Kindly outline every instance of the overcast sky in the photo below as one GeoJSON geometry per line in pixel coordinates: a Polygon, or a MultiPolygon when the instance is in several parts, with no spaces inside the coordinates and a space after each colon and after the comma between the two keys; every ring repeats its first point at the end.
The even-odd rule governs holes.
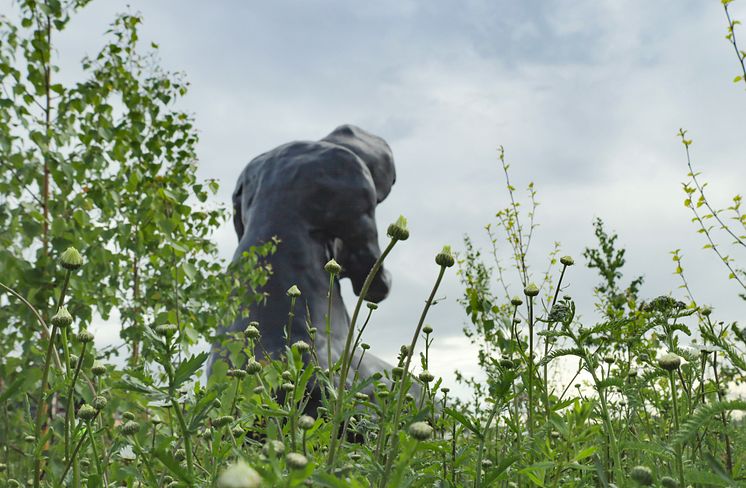
{"type": "MultiPolygon", "coordinates": [[[[696,299],[716,307],[719,320],[743,320],[744,305],[715,255],[700,249],[704,242],[689,219],[680,185],[687,173],[683,148],[675,135],[680,126],[689,129],[695,162],[710,182],[710,195],[721,206],[746,183],[743,86],[732,83],[739,66],[725,38],[726,22],[719,0],[513,2],[492,0],[268,1],[190,1],[98,0],[78,15],[57,43],[64,76],[74,77],[80,57],[95,53],[115,12],[129,9],[144,14],[143,39],[160,43],[162,64],[169,70],[185,71],[192,87],[181,107],[194,113],[200,133],[200,175],[221,181],[219,199],[227,204],[237,176],[249,159],[286,141],[321,138],[339,124],[352,123],[385,138],[393,149],[399,177],[390,197],[377,208],[380,232],[401,213],[409,219],[411,239],[397,246],[387,264],[394,281],[392,296],[383,302],[366,338],[381,357],[393,359],[400,345],[408,342],[437,271],[432,259],[444,243],[461,250],[464,233],[486,246],[483,228],[508,201],[495,149],[503,144],[518,189],[534,180],[540,201],[535,246],[530,258],[537,271],[545,267],[547,253],[555,240],[582,265],[582,248],[594,244],[592,219],[602,217],[628,250],[626,278],[644,274],[643,297],[670,293],[681,298],[669,251],[681,247],[696,299]]],[[[455,367],[471,375],[477,371],[474,350],[460,332],[467,319],[455,301],[461,293],[454,268],[445,279],[440,295],[448,298],[432,310],[429,320],[436,332],[433,372],[452,382],[455,367]]],[[[593,285],[598,281],[593,272],[578,265],[569,272],[569,291],[589,320],[593,318],[593,285]]],[[[223,257],[230,258],[237,243],[228,223],[217,236],[223,257]]],[[[746,18],[746,3],[734,2],[735,18],[746,18]]],[[[348,307],[354,304],[347,284],[348,307]]]]}

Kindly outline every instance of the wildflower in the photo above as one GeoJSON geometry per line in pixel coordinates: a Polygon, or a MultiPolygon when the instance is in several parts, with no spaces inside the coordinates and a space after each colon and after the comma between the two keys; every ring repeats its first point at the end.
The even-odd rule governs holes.
{"type": "Polygon", "coordinates": [[[73,318],[64,305],[58,308],[58,310],[55,315],[51,319],[51,323],[56,327],[61,328],[66,328],[70,326],[73,322],[73,318]]]}
{"type": "Polygon", "coordinates": [[[419,421],[420,422],[415,422],[409,426],[408,431],[410,435],[416,440],[420,441],[424,441],[430,438],[433,432],[433,428],[425,422],[419,421]]]}
{"type": "Polygon", "coordinates": [[[434,380],[434,376],[427,370],[423,370],[418,376],[420,380],[426,383],[430,383],[434,380]]]}
{"type": "Polygon", "coordinates": [[[564,256],[560,258],[560,263],[564,265],[565,266],[570,266],[574,265],[574,259],[570,256],[564,256]]]}
{"type": "Polygon", "coordinates": [[[302,353],[306,352],[310,350],[310,348],[309,344],[304,341],[300,340],[292,344],[292,348],[297,350],[302,353]]]}
{"type": "Polygon", "coordinates": [[[658,358],[658,363],[661,368],[667,371],[675,371],[680,367],[681,363],[681,358],[677,355],[673,353],[668,353],[658,358]]]}
{"type": "Polygon", "coordinates": [[[403,241],[408,239],[409,235],[409,231],[407,228],[407,220],[402,216],[400,216],[395,223],[390,224],[387,230],[387,234],[391,239],[399,241],[403,241]]]}
{"type": "Polygon", "coordinates": [[[342,268],[341,269],[341,265],[333,258],[327,262],[324,267],[325,271],[330,274],[332,275],[336,275],[340,273],[342,268]]]}
{"type": "Polygon", "coordinates": [[[101,410],[106,407],[106,406],[108,402],[107,400],[104,396],[98,395],[92,399],[92,406],[97,410],[101,410]]]}
{"type": "Polygon", "coordinates": [[[653,476],[652,472],[649,467],[643,466],[634,466],[630,472],[630,477],[640,485],[643,486],[649,486],[653,484],[653,476]]]}
{"type": "Polygon", "coordinates": [[[88,421],[92,420],[97,414],[97,410],[89,404],[82,404],[79,409],[77,415],[81,420],[88,421]]]}
{"type": "Polygon", "coordinates": [[[536,284],[532,283],[531,283],[526,286],[524,290],[524,294],[529,297],[534,297],[538,295],[539,293],[539,289],[536,284]]]}
{"type": "Polygon", "coordinates": [[[286,458],[286,462],[289,468],[295,470],[299,470],[303,469],[307,466],[308,462],[307,458],[303,455],[299,453],[292,452],[287,454],[286,458]]]}
{"type": "Polygon", "coordinates": [[[243,460],[232,464],[225,470],[222,473],[218,479],[217,484],[218,488],[259,488],[262,483],[262,479],[260,475],[244,461],[243,460]]]}
{"type": "Polygon", "coordinates": [[[293,285],[288,289],[286,293],[287,295],[288,296],[292,298],[296,298],[300,296],[301,292],[299,288],[295,285],[293,285]]]}
{"type": "Polygon", "coordinates": [[[212,420],[212,425],[217,428],[220,428],[233,422],[234,420],[233,416],[227,415],[223,416],[221,416],[216,418],[212,420]]]}
{"type": "Polygon", "coordinates": [[[94,362],[91,368],[91,373],[95,376],[100,376],[106,373],[106,366],[102,364],[102,363],[98,361],[94,361],[94,362]]]}
{"type": "Polygon", "coordinates": [[[436,264],[442,267],[451,267],[454,265],[455,261],[451,252],[450,246],[444,246],[440,253],[437,254],[435,260],[436,264]]]}
{"type": "Polygon", "coordinates": [[[285,445],[281,441],[277,440],[271,440],[264,444],[262,449],[262,453],[266,456],[271,452],[276,455],[280,455],[284,454],[285,450],[285,445]]]}
{"type": "Polygon", "coordinates": [[[119,450],[118,454],[121,459],[127,461],[134,461],[136,458],[136,456],[131,445],[126,445],[119,450]]]}
{"type": "Polygon", "coordinates": [[[73,247],[69,247],[64,251],[60,257],[60,263],[62,267],[68,270],[73,271],[79,269],[83,264],[83,258],[77,250],[73,247]]]}
{"type": "Polygon", "coordinates": [[[95,339],[94,338],[93,334],[86,329],[82,329],[78,334],[77,338],[79,342],[83,343],[84,344],[91,342],[95,339]]]}
{"type": "Polygon", "coordinates": [[[433,331],[432,327],[429,325],[425,325],[422,330],[423,330],[424,333],[428,335],[432,333],[433,331]]]}
{"type": "Polygon", "coordinates": [[[244,331],[244,335],[248,338],[253,339],[257,339],[261,336],[260,332],[258,328],[258,322],[251,321],[244,331]]]}
{"type": "Polygon", "coordinates": [[[123,435],[128,436],[136,434],[139,430],[139,424],[132,420],[125,422],[121,427],[121,431],[123,435]]]}
{"type": "Polygon", "coordinates": [[[303,430],[309,430],[313,427],[315,423],[315,419],[312,417],[308,415],[303,415],[299,418],[298,423],[299,427],[303,430]]]}
{"type": "Polygon", "coordinates": [[[253,358],[249,358],[248,363],[247,361],[246,369],[247,373],[252,374],[256,374],[261,372],[262,371],[262,367],[261,363],[260,363],[253,358]]]}

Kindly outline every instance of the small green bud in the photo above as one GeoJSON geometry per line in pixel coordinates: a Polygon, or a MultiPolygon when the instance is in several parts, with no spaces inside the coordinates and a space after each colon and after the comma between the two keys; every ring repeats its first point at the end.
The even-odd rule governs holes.
{"type": "Polygon", "coordinates": [[[92,406],[88,404],[82,404],[79,408],[77,415],[81,420],[88,421],[93,419],[97,415],[97,410],[92,406]]]}
{"type": "Polygon", "coordinates": [[[121,431],[123,435],[128,436],[136,434],[139,430],[139,424],[132,420],[125,422],[121,427],[121,431]]]}
{"type": "Polygon", "coordinates": [[[499,362],[502,368],[510,370],[515,366],[513,361],[509,358],[507,357],[503,357],[499,362]]]}
{"type": "Polygon", "coordinates": [[[248,325],[244,331],[244,335],[248,338],[253,339],[257,339],[261,336],[260,332],[258,328],[259,323],[252,320],[248,325]]]}
{"type": "Polygon", "coordinates": [[[261,488],[263,481],[259,473],[249,466],[246,462],[242,460],[232,464],[219,476],[217,483],[218,488],[261,488]]]}
{"type": "Polygon", "coordinates": [[[442,389],[441,387],[441,391],[442,393],[447,395],[450,391],[451,390],[447,387],[443,387],[442,389]]]}
{"type": "Polygon", "coordinates": [[[658,359],[658,363],[661,368],[667,371],[675,371],[680,367],[681,363],[681,358],[677,355],[673,353],[667,353],[662,356],[658,359]]]}
{"type": "Polygon", "coordinates": [[[93,342],[94,338],[93,334],[86,329],[82,329],[78,334],[77,338],[79,342],[84,343],[82,344],[93,342]]]}
{"type": "Polygon", "coordinates": [[[276,455],[280,455],[284,454],[285,450],[285,445],[281,441],[277,440],[271,440],[264,444],[262,449],[262,453],[267,457],[271,452],[276,455]]]}
{"type": "Polygon", "coordinates": [[[710,316],[712,312],[712,308],[705,306],[700,309],[700,313],[704,316],[706,317],[710,316]]]}
{"type": "Polygon", "coordinates": [[[264,392],[264,387],[260,385],[255,387],[254,386],[253,391],[254,393],[260,395],[264,392]]]}
{"type": "Polygon", "coordinates": [[[218,428],[220,428],[233,422],[234,420],[233,416],[227,415],[223,416],[221,416],[216,418],[212,420],[212,426],[218,428]]]}
{"type": "Polygon", "coordinates": [[[491,460],[487,459],[483,459],[481,465],[482,463],[482,467],[486,469],[490,468],[493,464],[491,460]]]}
{"type": "Polygon", "coordinates": [[[361,401],[368,401],[369,399],[369,398],[367,394],[360,392],[356,392],[355,395],[356,400],[361,401]]]}
{"type": "Polygon", "coordinates": [[[261,363],[260,363],[253,358],[249,358],[249,359],[246,366],[246,370],[248,374],[252,374],[252,375],[260,373],[262,371],[262,367],[261,363]]]}
{"type": "Polygon", "coordinates": [[[433,332],[433,328],[429,325],[425,325],[422,330],[424,333],[428,335],[432,333],[433,332]]]}
{"type": "Polygon", "coordinates": [[[28,435],[24,437],[24,441],[28,443],[32,443],[35,442],[36,438],[32,435],[28,435]]]}
{"type": "Polygon", "coordinates": [[[308,462],[307,458],[303,455],[299,453],[292,452],[287,454],[286,458],[286,462],[288,467],[293,470],[302,470],[307,466],[308,462]]]}
{"type": "Polygon", "coordinates": [[[370,349],[370,345],[366,343],[361,343],[360,345],[361,349],[365,350],[369,350],[370,349]]]}
{"type": "Polygon", "coordinates": [[[307,352],[311,349],[310,348],[309,344],[304,341],[300,340],[294,343],[293,342],[292,348],[297,350],[302,353],[307,352]]]}
{"type": "Polygon", "coordinates": [[[175,324],[164,324],[158,325],[155,329],[156,333],[164,337],[168,337],[173,335],[177,332],[178,328],[175,324]]]}
{"type": "Polygon", "coordinates": [[[284,381],[289,381],[293,379],[293,377],[289,370],[288,372],[287,370],[282,372],[281,376],[284,381]]]}
{"type": "Polygon", "coordinates": [[[212,438],[213,432],[212,428],[208,427],[204,428],[200,434],[200,435],[203,439],[208,440],[212,438]]]}
{"type": "Polygon", "coordinates": [[[308,415],[303,415],[299,418],[298,423],[299,427],[303,430],[309,430],[313,427],[315,423],[315,419],[312,417],[308,415]]]}
{"type": "Polygon", "coordinates": [[[0,473],[4,473],[7,469],[7,464],[3,463],[0,463],[0,473]]]}
{"type": "Polygon", "coordinates": [[[406,241],[409,237],[409,231],[407,228],[407,220],[402,216],[400,216],[395,223],[389,225],[387,230],[387,234],[391,239],[401,241],[406,241]]]}
{"type": "Polygon", "coordinates": [[[418,441],[424,441],[430,438],[433,432],[433,428],[425,422],[419,421],[420,422],[415,422],[409,426],[408,431],[411,437],[418,441]]]}
{"type": "Polygon", "coordinates": [[[651,469],[645,466],[634,466],[630,472],[630,477],[641,486],[651,486],[653,483],[653,475],[651,469]]]}
{"type": "Polygon", "coordinates": [[[70,364],[74,366],[78,364],[79,358],[78,356],[74,354],[70,354],[70,364]]]}
{"type": "Polygon", "coordinates": [[[235,425],[231,430],[232,433],[234,437],[240,437],[244,435],[245,431],[243,427],[239,425],[235,425]]]}
{"type": "Polygon", "coordinates": [[[538,295],[539,293],[539,289],[536,284],[532,283],[528,283],[530,284],[526,286],[524,290],[524,294],[529,297],[534,297],[538,295]]]}
{"type": "Polygon", "coordinates": [[[108,401],[105,397],[101,395],[98,395],[92,399],[92,406],[97,410],[101,410],[105,408],[108,402],[108,401]]]}
{"type": "Polygon", "coordinates": [[[418,376],[421,381],[425,383],[429,383],[433,381],[434,380],[434,376],[427,370],[423,370],[418,376]]]}
{"type": "Polygon", "coordinates": [[[288,297],[295,298],[301,296],[301,291],[295,284],[288,289],[286,293],[288,297]]]}
{"type": "Polygon", "coordinates": [[[293,382],[286,382],[281,385],[281,389],[284,391],[289,392],[294,390],[295,386],[293,382]]]}
{"type": "Polygon", "coordinates": [[[518,296],[514,296],[511,300],[511,304],[514,306],[519,306],[523,304],[523,300],[519,297],[518,296]]]}
{"type": "Polygon", "coordinates": [[[679,488],[680,486],[678,482],[674,479],[668,476],[665,476],[660,479],[660,483],[663,488],[679,488]]]}
{"type": "Polygon", "coordinates": [[[55,327],[62,328],[66,328],[70,326],[73,322],[73,318],[64,305],[58,309],[55,315],[51,318],[51,322],[55,327]]]}
{"type": "Polygon", "coordinates": [[[437,254],[435,260],[436,264],[442,267],[452,267],[455,263],[451,250],[450,246],[444,246],[440,253],[437,254]]]}
{"type": "Polygon", "coordinates": [[[91,368],[91,373],[95,376],[100,376],[106,373],[107,370],[105,365],[98,361],[94,361],[94,362],[91,368]]]}
{"type": "Polygon", "coordinates": [[[392,377],[396,379],[401,378],[403,375],[403,369],[404,368],[396,366],[398,367],[393,367],[391,371],[392,373],[392,377]]]}
{"type": "Polygon", "coordinates": [[[564,265],[565,266],[569,266],[567,267],[574,265],[574,259],[570,256],[564,256],[560,258],[560,263],[564,265]]]}
{"type": "Polygon", "coordinates": [[[229,369],[226,374],[227,376],[232,377],[239,379],[241,379],[245,378],[248,373],[245,370],[237,368],[233,368],[235,369],[229,369]]]}
{"type": "Polygon", "coordinates": [[[130,421],[135,419],[135,415],[132,412],[126,411],[122,414],[123,419],[129,421],[130,421]]]}
{"type": "Polygon", "coordinates": [[[325,264],[324,268],[326,272],[332,275],[336,275],[340,273],[342,268],[339,264],[335,259],[331,259],[325,264]]]}
{"type": "Polygon", "coordinates": [[[62,267],[68,270],[73,271],[79,269],[83,264],[83,258],[78,251],[78,250],[73,247],[69,247],[64,251],[60,257],[60,263],[62,267]]]}

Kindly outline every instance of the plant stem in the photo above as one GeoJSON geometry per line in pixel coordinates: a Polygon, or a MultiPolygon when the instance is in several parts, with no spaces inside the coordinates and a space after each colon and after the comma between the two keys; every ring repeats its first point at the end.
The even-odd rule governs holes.
{"type": "MultiPolygon", "coordinates": [[[[676,381],[674,371],[669,371],[669,377],[671,392],[671,399],[673,408],[674,420],[674,426],[675,432],[678,432],[680,427],[676,385],[676,381]]],[[[677,444],[675,450],[677,471],[678,473],[680,486],[686,486],[683,469],[682,449],[681,445],[677,444]]]]}

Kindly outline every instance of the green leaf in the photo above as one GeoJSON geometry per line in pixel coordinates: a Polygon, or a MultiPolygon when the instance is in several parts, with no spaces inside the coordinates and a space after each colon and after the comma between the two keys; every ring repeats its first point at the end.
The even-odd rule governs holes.
{"type": "Polygon", "coordinates": [[[204,363],[207,359],[209,355],[206,351],[183,361],[179,365],[176,369],[174,375],[172,388],[178,388],[183,383],[191,378],[191,377],[204,363]]]}

